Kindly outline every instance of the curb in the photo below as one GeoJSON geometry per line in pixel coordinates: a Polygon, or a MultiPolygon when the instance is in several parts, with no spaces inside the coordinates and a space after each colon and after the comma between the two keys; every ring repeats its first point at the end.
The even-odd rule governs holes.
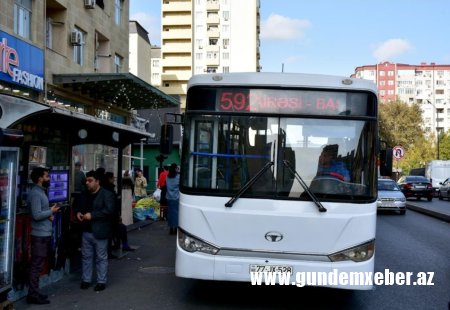
{"type": "Polygon", "coordinates": [[[127,226],[127,232],[129,232],[133,230],[139,229],[141,228],[152,224],[156,222],[153,220],[142,220],[144,221],[139,221],[135,223],[128,225],[127,226]]]}
{"type": "Polygon", "coordinates": [[[408,209],[425,214],[429,215],[436,218],[440,219],[447,222],[450,222],[450,214],[441,213],[443,212],[427,208],[424,208],[416,205],[410,204],[407,203],[406,205],[407,209],[408,209]]]}

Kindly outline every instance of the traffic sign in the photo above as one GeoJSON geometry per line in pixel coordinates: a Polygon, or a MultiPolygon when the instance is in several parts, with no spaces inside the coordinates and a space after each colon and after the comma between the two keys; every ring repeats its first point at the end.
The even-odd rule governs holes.
{"type": "Polygon", "coordinates": [[[393,149],[393,157],[397,159],[397,160],[403,158],[405,154],[404,149],[400,146],[395,146],[393,149]]]}

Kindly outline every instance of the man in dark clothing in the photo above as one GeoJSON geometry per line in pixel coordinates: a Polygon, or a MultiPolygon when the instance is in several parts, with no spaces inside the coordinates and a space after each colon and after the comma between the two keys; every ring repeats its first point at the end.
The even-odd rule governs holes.
{"type": "Polygon", "coordinates": [[[27,298],[27,302],[31,304],[49,304],[48,296],[39,293],[39,279],[50,249],[51,241],[53,216],[59,209],[59,205],[53,204],[50,208],[48,197],[47,199],[46,191],[50,184],[48,169],[37,167],[31,171],[31,179],[35,185],[31,190],[28,197],[28,203],[32,217],[31,246],[31,267],[29,275],[29,286],[27,298]]]}
{"type": "Polygon", "coordinates": [[[91,285],[93,269],[93,260],[95,256],[96,262],[97,283],[94,289],[96,291],[101,291],[105,289],[107,280],[108,258],[108,239],[112,237],[112,221],[115,206],[114,195],[110,191],[103,189],[100,185],[100,178],[95,171],[89,171],[86,175],[86,183],[87,191],[81,198],[76,210],[77,218],[82,224],[82,276],[81,289],[86,289],[91,285]]]}

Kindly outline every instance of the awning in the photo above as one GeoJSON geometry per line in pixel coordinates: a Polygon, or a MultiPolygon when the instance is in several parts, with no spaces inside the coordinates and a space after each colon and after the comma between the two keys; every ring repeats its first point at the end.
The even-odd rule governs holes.
{"type": "Polygon", "coordinates": [[[53,83],[65,87],[71,87],[71,91],[78,91],[97,100],[102,100],[126,109],[152,109],[179,106],[180,104],[177,100],[130,73],[88,73],[84,74],[53,74],[53,83]]]}
{"type": "Polygon", "coordinates": [[[89,144],[102,144],[111,146],[121,148],[133,143],[138,143],[142,139],[148,139],[150,134],[128,125],[118,123],[98,118],[93,116],[75,112],[56,107],[51,107],[47,110],[39,113],[39,121],[47,119],[58,127],[63,128],[69,132],[70,140],[70,145],[89,144]]]}
{"type": "Polygon", "coordinates": [[[133,143],[139,143],[141,139],[149,139],[150,134],[132,126],[118,123],[92,116],[58,107],[53,107],[34,101],[0,94],[0,110],[4,112],[0,114],[0,127],[5,128],[16,128],[20,125],[34,123],[41,124],[49,127],[55,130],[62,130],[67,133],[69,141],[64,141],[71,145],[86,144],[102,144],[111,146],[121,148],[133,143]]]}

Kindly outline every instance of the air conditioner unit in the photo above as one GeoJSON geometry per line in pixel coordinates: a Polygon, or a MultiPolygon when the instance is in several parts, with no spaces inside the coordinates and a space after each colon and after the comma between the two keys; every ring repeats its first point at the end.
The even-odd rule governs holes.
{"type": "Polygon", "coordinates": [[[95,7],[96,0],[84,0],[84,4],[85,8],[90,9],[94,9],[95,7]]]}
{"type": "Polygon", "coordinates": [[[82,42],[81,43],[82,39],[81,32],[77,31],[78,30],[73,30],[70,35],[70,43],[75,46],[80,46],[82,42]]]}

